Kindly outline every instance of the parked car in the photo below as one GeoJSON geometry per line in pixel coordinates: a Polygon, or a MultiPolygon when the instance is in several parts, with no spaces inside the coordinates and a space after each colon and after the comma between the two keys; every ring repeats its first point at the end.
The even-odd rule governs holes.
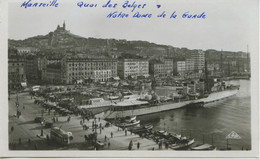
{"type": "Polygon", "coordinates": [[[46,128],[52,128],[53,127],[53,123],[51,122],[46,122],[45,125],[46,128]]]}
{"type": "Polygon", "coordinates": [[[41,123],[45,121],[44,117],[35,117],[34,121],[38,123],[41,123]]]}

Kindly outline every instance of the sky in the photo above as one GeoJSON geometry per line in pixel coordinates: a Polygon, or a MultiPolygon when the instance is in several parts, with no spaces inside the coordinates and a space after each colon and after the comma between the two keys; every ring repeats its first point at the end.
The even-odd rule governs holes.
{"type": "MultiPolygon", "coordinates": [[[[247,44],[250,49],[258,47],[256,43],[258,36],[258,5],[257,0],[135,0],[136,4],[147,4],[143,9],[136,9],[132,13],[130,8],[121,8],[126,0],[111,0],[111,3],[118,3],[117,8],[102,8],[101,6],[109,0],[86,0],[82,2],[98,4],[96,8],[81,8],[76,5],[82,0],[57,0],[59,7],[55,8],[51,7],[43,8],[24,8],[20,7],[23,2],[29,0],[12,0],[9,2],[8,25],[8,38],[13,39],[20,40],[39,35],[45,35],[55,30],[58,24],[62,25],[65,19],[67,29],[72,33],[84,37],[124,39],[129,40],[142,40],[177,47],[183,47],[191,49],[211,49],[229,51],[247,51],[247,44]],[[122,18],[113,19],[105,18],[109,13],[115,11],[128,13],[131,17],[121,19],[122,18]],[[201,14],[203,11],[207,17],[204,19],[184,19],[180,16],[187,11],[192,14],[201,14]],[[152,14],[152,18],[148,19],[132,18],[132,16],[135,12],[152,14]],[[156,16],[165,10],[166,18],[157,18],[156,16]],[[175,11],[178,16],[175,20],[168,17],[175,11]],[[160,8],[156,7],[160,4],[160,8]]],[[[31,2],[49,2],[53,0],[31,0],[31,2]]],[[[131,4],[134,0],[129,0],[131,4]]]]}

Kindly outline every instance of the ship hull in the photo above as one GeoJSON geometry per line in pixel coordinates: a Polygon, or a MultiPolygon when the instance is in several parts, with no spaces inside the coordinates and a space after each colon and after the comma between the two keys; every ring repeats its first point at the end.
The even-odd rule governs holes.
{"type": "Polygon", "coordinates": [[[138,116],[142,115],[155,113],[170,110],[177,109],[188,105],[192,105],[192,104],[196,105],[196,103],[203,103],[205,104],[219,101],[233,96],[237,94],[238,92],[237,88],[236,90],[230,90],[219,92],[215,92],[210,94],[207,98],[203,98],[195,100],[186,101],[182,101],[178,103],[162,104],[162,105],[146,107],[147,108],[143,108],[131,110],[114,111],[110,110],[104,112],[104,117],[107,119],[120,118],[128,116],[138,116]]]}

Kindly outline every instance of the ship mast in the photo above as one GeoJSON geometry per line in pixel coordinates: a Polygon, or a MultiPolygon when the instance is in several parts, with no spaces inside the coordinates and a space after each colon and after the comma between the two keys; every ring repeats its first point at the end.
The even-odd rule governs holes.
{"type": "Polygon", "coordinates": [[[205,58],[205,76],[204,83],[205,81],[205,86],[204,91],[205,89],[207,94],[208,92],[208,75],[207,62],[205,58]]]}

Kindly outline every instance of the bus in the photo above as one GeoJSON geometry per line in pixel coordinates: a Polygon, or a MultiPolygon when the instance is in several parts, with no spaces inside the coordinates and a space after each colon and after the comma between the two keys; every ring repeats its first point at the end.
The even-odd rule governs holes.
{"type": "Polygon", "coordinates": [[[54,141],[55,141],[60,144],[65,145],[71,144],[70,143],[70,141],[68,133],[63,130],[62,129],[57,127],[53,127],[51,130],[50,134],[50,138],[54,141]]]}

